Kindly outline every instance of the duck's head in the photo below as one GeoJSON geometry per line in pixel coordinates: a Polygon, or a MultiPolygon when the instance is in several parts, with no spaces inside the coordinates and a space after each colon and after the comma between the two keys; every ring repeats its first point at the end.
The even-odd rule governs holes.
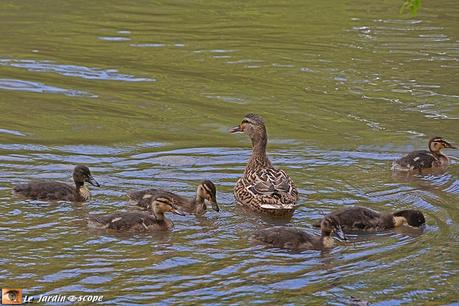
{"type": "Polygon", "coordinates": [[[92,176],[90,171],[88,167],[84,165],[77,165],[74,169],[73,176],[74,182],[83,185],[85,181],[86,182],[87,182],[94,186],[99,187],[100,187],[100,185],[92,176]]]}
{"type": "Polygon", "coordinates": [[[339,239],[343,240],[347,240],[340,224],[337,219],[332,216],[326,216],[322,219],[321,224],[321,231],[323,236],[329,236],[334,233],[339,239]]]}
{"type": "Polygon", "coordinates": [[[434,137],[429,140],[429,150],[432,152],[439,152],[443,149],[446,148],[450,148],[455,149],[457,148],[450,143],[446,141],[441,137],[434,137]]]}
{"type": "Polygon", "coordinates": [[[180,211],[171,198],[165,197],[161,197],[153,198],[152,196],[151,200],[152,202],[150,206],[153,214],[158,217],[164,215],[164,213],[171,212],[175,214],[181,215],[185,215],[184,213],[180,211]]]}
{"type": "Polygon", "coordinates": [[[401,217],[405,219],[407,224],[414,227],[419,227],[425,224],[425,218],[422,212],[418,210],[402,210],[394,213],[394,217],[401,217]]]}
{"type": "Polygon", "coordinates": [[[244,133],[248,135],[252,139],[258,136],[263,136],[266,134],[266,130],[264,121],[262,117],[256,114],[250,113],[246,115],[245,116],[239,125],[234,127],[229,130],[230,133],[244,133]]]}
{"type": "Polygon", "coordinates": [[[210,202],[210,203],[212,207],[215,211],[219,212],[219,208],[216,197],[216,188],[214,184],[209,180],[205,180],[198,185],[197,189],[197,193],[198,197],[199,197],[210,202]]]}

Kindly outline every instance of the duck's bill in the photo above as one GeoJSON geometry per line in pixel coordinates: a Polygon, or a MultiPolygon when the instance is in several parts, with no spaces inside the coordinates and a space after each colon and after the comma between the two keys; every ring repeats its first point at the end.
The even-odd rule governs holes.
{"type": "Polygon", "coordinates": [[[210,202],[213,209],[214,210],[217,212],[221,211],[220,210],[217,202],[216,201],[212,201],[210,202]]]}
{"type": "Polygon", "coordinates": [[[340,239],[344,241],[348,240],[347,239],[341,226],[340,226],[338,227],[337,227],[335,231],[335,235],[340,239]]]}
{"type": "Polygon", "coordinates": [[[171,211],[173,213],[178,215],[185,216],[185,213],[174,207],[171,211]]]}
{"type": "Polygon", "coordinates": [[[88,178],[88,182],[92,185],[96,187],[100,187],[100,184],[90,175],[88,178]]]}
{"type": "Polygon", "coordinates": [[[229,131],[229,133],[241,133],[242,131],[240,126],[238,125],[239,126],[232,127],[229,131]]]}
{"type": "Polygon", "coordinates": [[[446,148],[457,149],[457,147],[448,142],[445,142],[446,146],[446,148]]]}

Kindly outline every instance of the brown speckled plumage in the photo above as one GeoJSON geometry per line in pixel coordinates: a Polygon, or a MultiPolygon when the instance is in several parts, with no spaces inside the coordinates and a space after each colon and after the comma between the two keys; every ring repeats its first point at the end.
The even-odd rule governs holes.
{"type": "Polygon", "coordinates": [[[448,157],[441,152],[442,149],[447,148],[456,148],[441,137],[434,137],[429,140],[429,145],[428,143],[429,150],[421,150],[412,152],[405,156],[400,159],[394,161],[392,165],[392,170],[399,171],[416,171],[420,172],[424,169],[437,168],[444,168],[448,166],[449,162],[448,157]]]}
{"type": "Polygon", "coordinates": [[[298,192],[293,182],[286,172],[280,169],[274,168],[266,154],[267,138],[266,128],[263,120],[260,116],[253,114],[247,114],[242,121],[240,125],[235,127],[230,130],[231,133],[242,132],[246,134],[250,137],[252,144],[252,155],[247,165],[243,176],[237,181],[234,189],[234,193],[237,203],[258,212],[270,215],[279,216],[291,215],[295,209],[295,204],[298,199],[298,192]]]}
{"type": "Polygon", "coordinates": [[[88,189],[84,186],[84,182],[88,182],[94,186],[98,187],[100,186],[92,176],[88,167],[83,165],[78,165],[74,168],[73,177],[76,186],[72,186],[64,183],[58,182],[37,181],[18,185],[13,188],[14,194],[36,200],[57,201],[67,201],[82,202],[90,200],[90,194],[88,189]]]}
{"type": "Polygon", "coordinates": [[[151,210],[150,206],[153,200],[159,197],[167,198],[184,212],[191,214],[203,215],[207,209],[206,201],[210,202],[213,209],[218,212],[219,208],[216,198],[216,187],[211,181],[205,180],[198,185],[196,191],[196,197],[193,199],[189,199],[168,191],[157,189],[149,189],[130,192],[128,195],[131,204],[135,205],[142,210],[151,210]]]}
{"type": "MultiPolygon", "coordinates": [[[[415,227],[419,227],[425,223],[425,218],[421,211],[415,210],[403,210],[392,213],[380,213],[364,207],[354,206],[356,207],[345,208],[339,209],[328,214],[325,218],[330,218],[340,225],[344,231],[381,231],[393,228],[402,224],[406,224],[415,227]],[[397,224],[395,217],[402,217],[404,222],[397,224]]],[[[313,225],[319,226],[319,222],[313,225]]]]}

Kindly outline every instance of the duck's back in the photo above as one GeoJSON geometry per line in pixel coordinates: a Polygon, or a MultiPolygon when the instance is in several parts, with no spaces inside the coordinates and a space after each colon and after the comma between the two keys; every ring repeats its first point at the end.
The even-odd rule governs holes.
{"type": "Polygon", "coordinates": [[[166,230],[170,228],[172,224],[169,220],[158,220],[153,216],[144,213],[138,212],[118,212],[109,215],[101,216],[89,216],[89,227],[93,228],[102,229],[109,229],[117,231],[136,232],[144,232],[158,230],[166,230]]]}
{"type": "Polygon", "coordinates": [[[78,196],[74,187],[64,183],[58,182],[52,182],[38,181],[36,182],[31,182],[26,184],[22,184],[18,185],[13,188],[14,193],[33,199],[38,200],[61,201],[74,201],[78,200],[78,196]]]}
{"type": "Polygon", "coordinates": [[[238,180],[235,187],[235,196],[238,201],[243,204],[252,204],[261,206],[262,208],[275,209],[292,209],[298,198],[298,193],[290,177],[281,169],[269,168],[261,168],[261,169],[246,171],[245,175],[238,180]]]}
{"type": "Polygon", "coordinates": [[[301,230],[296,228],[290,227],[279,226],[260,230],[256,231],[253,235],[254,239],[274,247],[292,249],[311,249],[315,248],[320,247],[320,238],[316,237],[301,230]]]}
{"type": "Polygon", "coordinates": [[[131,204],[137,206],[143,210],[151,210],[151,204],[153,199],[161,197],[165,197],[172,200],[175,205],[179,206],[182,211],[189,213],[194,213],[196,208],[196,207],[192,205],[192,201],[185,198],[174,193],[160,189],[155,189],[151,188],[153,189],[148,189],[130,192],[128,195],[131,204]]]}
{"type": "Polygon", "coordinates": [[[396,160],[393,165],[393,170],[413,170],[429,168],[435,167],[438,160],[432,153],[426,150],[416,151],[412,152],[405,156],[400,159],[396,160]]]}
{"type": "Polygon", "coordinates": [[[388,215],[383,215],[373,210],[362,207],[354,207],[350,208],[344,208],[328,215],[336,219],[345,231],[364,231],[381,230],[393,227],[392,217],[388,215]]]}

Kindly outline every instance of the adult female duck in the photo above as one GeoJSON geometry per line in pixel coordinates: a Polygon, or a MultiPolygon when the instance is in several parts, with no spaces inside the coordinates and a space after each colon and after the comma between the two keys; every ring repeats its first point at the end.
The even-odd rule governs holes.
{"type": "Polygon", "coordinates": [[[456,149],[456,147],[452,145],[441,137],[434,137],[429,140],[428,148],[429,146],[429,151],[425,150],[416,151],[412,152],[405,156],[400,159],[394,161],[391,169],[397,171],[418,171],[420,172],[424,169],[431,169],[435,168],[439,169],[448,167],[449,162],[449,158],[440,151],[445,148],[449,148],[456,149]]]}
{"type": "Polygon", "coordinates": [[[234,193],[237,203],[254,211],[276,216],[287,216],[292,214],[295,208],[295,204],[298,199],[298,192],[291,178],[282,170],[274,168],[271,163],[266,154],[267,138],[267,134],[264,120],[259,115],[253,114],[247,114],[239,125],[230,129],[230,133],[245,133],[250,137],[252,144],[252,155],[247,165],[243,176],[238,180],[234,189],[234,193]]]}

